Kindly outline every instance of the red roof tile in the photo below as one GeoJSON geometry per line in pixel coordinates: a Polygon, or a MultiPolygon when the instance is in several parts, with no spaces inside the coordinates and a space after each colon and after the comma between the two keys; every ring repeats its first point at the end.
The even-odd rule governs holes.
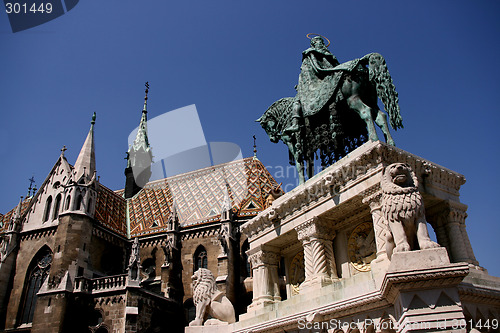
{"type": "Polygon", "coordinates": [[[102,225],[116,232],[121,235],[126,236],[126,200],[120,195],[114,192],[98,182],[97,193],[97,198],[95,212],[95,219],[102,225]]]}
{"type": "Polygon", "coordinates": [[[171,213],[174,200],[182,227],[220,221],[221,208],[226,192],[226,182],[229,186],[229,194],[233,208],[238,217],[254,216],[264,208],[265,199],[273,188],[279,186],[259,160],[251,158],[223,164],[148,183],[136,196],[129,201],[129,216],[132,236],[136,236],[161,232],[167,229],[166,224],[171,213]]]}

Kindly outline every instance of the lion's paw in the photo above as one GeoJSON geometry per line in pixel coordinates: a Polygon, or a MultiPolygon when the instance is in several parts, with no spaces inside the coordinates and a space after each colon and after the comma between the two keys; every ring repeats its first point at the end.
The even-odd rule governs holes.
{"type": "Polygon", "coordinates": [[[202,326],[202,320],[201,320],[197,318],[198,319],[195,319],[189,323],[189,326],[202,326]]]}
{"type": "Polygon", "coordinates": [[[393,251],[394,252],[406,252],[411,250],[410,245],[407,243],[403,243],[405,244],[400,244],[395,247],[393,251]]]}
{"type": "Polygon", "coordinates": [[[436,248],[441,246],[437,243],[429,240],[430,241],[423,241],[421,245],[420,243],[420,247],[422,250],[427,249],[436,248]]]}

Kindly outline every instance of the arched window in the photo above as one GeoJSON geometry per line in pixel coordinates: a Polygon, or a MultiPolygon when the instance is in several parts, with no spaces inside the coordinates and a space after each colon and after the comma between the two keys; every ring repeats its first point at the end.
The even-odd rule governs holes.
{"type": "Polygon", "coordinates": [[[65,210],[69,210],[71,200],[71,196],[68,195],[66,199],[66,201],[65,210]]]}
{"type": "Polygon", "coordinates": [[[207,253],[205,249],[201,244],[196,250],[194,256],[194,272],[195,272],[200,268],[207,268],[207,263],[208,265],[207,258],[207,253]]]}
{"type": "Polygon", "coordinates": [[[92,200],[93,199],[89,198],[87,208],[87,213],[88,213],[90,214],[92,202],[92,200]]]}
{"type": "Polygon", "coordinates": [[[57,219],[59,214],[60,207],[61,201],[61,194],[58,194],[56,198],[54,208],[53,219],[57,219]]]}
{"type": "Polygon", "coordinates": [[[247,238],[243,243],[241,247],[241,261],[242,265],[240,269],[241,271],[241,275],[244,277],[250,277],[252,276],[252,272],[251,267],[247,253],[246,253],[249,249],[249,243],[247,238]]]}
{"type": "Polygon", "coordinates": [[[80,210],[81,208],[82,203],[83,199],[82,195],[78,195],[75,205],[75,210],[80,210]]]}
{"type": "Polygon", "coordinates": [[[52,260],[52,252],[49,248],[45,246],[35,256],[32,261],[27,272],[24,291],[21,305],[22,304],[21,324],[32,323],[37,298],[37,294],[44,281],[48,276],[52,260]]]}
{"type": "Polygon", "coordinates": [[[52,196],[49,196],[46,201],[45,211],[44,213],[43,222],[44,222],[48,221],[50,214],[52,202],[52,196]]]}

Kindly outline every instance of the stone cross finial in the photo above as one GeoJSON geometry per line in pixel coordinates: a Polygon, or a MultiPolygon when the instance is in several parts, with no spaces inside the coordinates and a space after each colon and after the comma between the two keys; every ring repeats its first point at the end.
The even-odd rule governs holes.
{"type": "Polygon", "coordinates": [[[254,150],[253,148],[254,158],[258,157],[257,156],[257,151],[256,146],[257,148],[256,143],[256,137],[257,136],[253,135],[254,144],[253,146],[254,150]]]}
{"type": "MultiPolygon", "coordinates": [[[[35,191],[34,188],[32,186],[35,181],[34,176],[33,176],[29,179],[27,179],[31,182],[30,183],[28,190],[28,197],[31,196],[32,190],[32,189],[34,190],[33,193],[34,195],[35,191]]],[[[36,186],[35,187],[36,189],[36,186]]]]}

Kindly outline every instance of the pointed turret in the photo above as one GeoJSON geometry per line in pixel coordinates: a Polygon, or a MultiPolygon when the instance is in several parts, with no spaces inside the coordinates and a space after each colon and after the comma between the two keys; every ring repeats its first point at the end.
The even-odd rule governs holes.
{"type": "Polygon", "coordinates": [[[23,200],[23,196],[21,196],[20,199],[18,206],[17,206],[15,211],[12,216],[10,225],[9,226],[9,230],[12,231],[20,231],[21,224],[22,208],[23,200]]]}
{"type": "Polygon", "coordinates": [[[96,113],[94,112],[91,123],[91,126],[89,132],[80,152],[74,167],[74,179],[76,183],[81,180],[82,176],[84,177],[84,181],[87,182],[94,176],[95,168],[95,156],[94,133],[94,126],[96,117],[96,113]]]}
{"type": "Polygon", "coordinates": [[[126,179],[125,190],[125,198],[127,199],[132,197],[142,189],[149,180],[151,176],[152,152],[148,139],[147,130],[147,103],[149,87],[148,81],[146,82],[146,86],[144,102],[141,119],[138,129],[136,137],[133,143],[129,148],[126,159],[127,159],[127,166],[125,170],[126,179]]]}

